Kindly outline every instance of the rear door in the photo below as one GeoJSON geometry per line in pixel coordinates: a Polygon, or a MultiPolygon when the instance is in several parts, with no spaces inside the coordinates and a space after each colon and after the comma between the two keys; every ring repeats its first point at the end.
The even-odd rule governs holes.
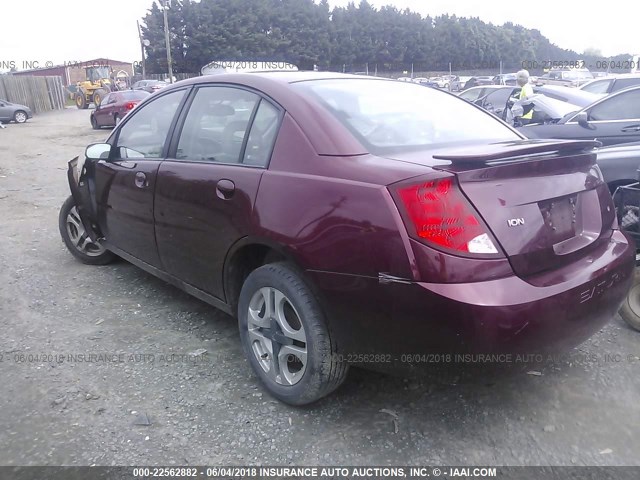
{"type": "Polygon", "coordinates": [[[159,168],[155,198],[155,213],[156,235],[159,253],[166,271],[195,287],[224,300],[223,269],[226,254],[235,242],[251,233],[254,202],[262,175],[269,162],[272,148],[278,131],[282,112],[272,102],[255,92],[236,87],[208,85],[199,87],[193,92],[188,111],[184,114],[181,130],[174,135],[170,157],[159,168]]]}
{"type": "Polygon", "coordinates": [[[186,90],[182,89],[158,97],[131,115],[118,131],[110,160],[99,160],[95,166],[95,195],[98,224],[102,233],[109,244],[155,267],[161,267],[157,251],[153,219],[154,190],[156,186],[157,171],[165,155],[168,145],[168,137],[177,114],[185,97],[186,90]]]}

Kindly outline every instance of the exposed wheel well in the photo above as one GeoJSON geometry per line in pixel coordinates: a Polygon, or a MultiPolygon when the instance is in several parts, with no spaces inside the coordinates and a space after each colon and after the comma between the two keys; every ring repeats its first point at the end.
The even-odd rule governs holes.
{"type": "Polygon", "coordinates": [[[231,307],[234,313],[237,309],[238,301],[243,284],[248,275],[254,270],[265,264],[288,260],[286,257],[269,246],[257,244],[251,244],[243,247],[234,253],[225,269],[225,291],[227,302],[231,307]]]}

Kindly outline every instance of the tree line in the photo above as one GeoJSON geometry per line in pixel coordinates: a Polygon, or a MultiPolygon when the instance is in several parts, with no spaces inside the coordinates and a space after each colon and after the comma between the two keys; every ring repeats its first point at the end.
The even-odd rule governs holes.
{"type": "MultiPolygon", "coordinates": [[[[596,51],[578,53],[553,44],[537,30],[510,23],[499,26],[474,18],[466,18],[448,15],[422,17],[419,13],[387,6],[377,9],[364,0],[357,5],[351,3],[346,7],[331,8],[326,0],[173,0],[168,13],[173,71],[177,73],[198,73],[201,67],[214,60],[241,61],[279,61],[293,63],[302,69],[343,70],[362,69],[367,63],[370,70],[391,71],[403,70],[413,63],[416,71],[447,71],[450,63],[453,70],[496,70],[502,62],[504,71],[520,69],[525,62],[567,61],[584,60],[588,64],[604,60],[596,51]]],[[[163,13],[154,1],[145,18],[141,33],[150,45],[145,48],[148,73],[163,73],[167,71],[163,13]]],[[[628,55],[621,55],[613,58],[627,60],[628,55]]]]}

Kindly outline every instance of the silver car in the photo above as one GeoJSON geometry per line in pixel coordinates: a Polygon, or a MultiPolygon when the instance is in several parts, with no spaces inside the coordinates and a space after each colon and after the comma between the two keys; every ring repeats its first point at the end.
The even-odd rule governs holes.
{"type": "Polygon", "coordinates": [[[31,109],[25,105],[16,104],[0,99],[0,122],[7,123],[13,121],[17,123],[24,123],[33,116],[31,109]]]}

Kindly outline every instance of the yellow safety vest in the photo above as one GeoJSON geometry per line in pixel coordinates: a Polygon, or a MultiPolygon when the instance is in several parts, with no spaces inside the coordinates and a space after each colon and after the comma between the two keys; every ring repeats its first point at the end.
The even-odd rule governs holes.
{"type": "MultiPolygon", "coordinates": [[[[526,85],[522,87],[519,95],[519,99],[522,99],[527,98],[527,94],[525,88],[529,85],[526,85]]],[[[521,118],[526,119],[532,119],[533,113],[533,109],[531,109],[528,113],[524,114],[521,118]]]]}

